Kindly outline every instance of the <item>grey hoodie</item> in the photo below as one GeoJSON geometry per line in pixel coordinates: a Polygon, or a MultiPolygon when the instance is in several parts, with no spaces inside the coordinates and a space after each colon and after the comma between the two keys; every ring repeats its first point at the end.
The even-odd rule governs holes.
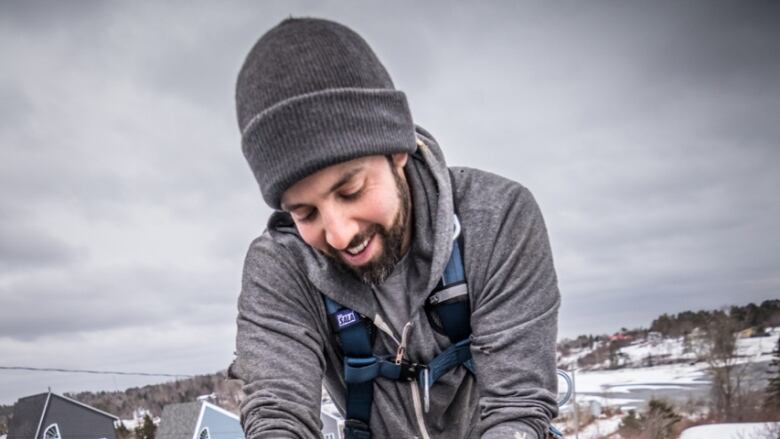
{"type": "Polygon", "coordinates": [[[482,171],[466,168],[447,168],[441,151],[431,136],[419,127],[416,135],[425,143],[409,159],[405,171],[412,195],[414,226],[412,248],[405,258],[407,289],[397,312],[409,315],[382,316],[389,310],[380,306],[370,288],[303,242],[289,215],[278,211],[271,216],[267,230],[251,244],[245,262],[239,306],[236,360],[229,371],[244,381],[246,397],[240,408],[247,439],[274,437],[320,437],[321,383],[325,386],[342,414],[345,403],[342,357],[326,315],[323,294],[379,323],[374,349],[375,355],[395,354],[401,334],[382,322],[410,321],[407,356],[413,362],[426,363],[450,345],[448,338],[432,330],[422,305],[440,279],[450,255],[455,209],[462,229],[466,275],[471,305],[471,349],[476,369],[476,378],[460,366],[440,379],[431,389],[430,412],[423,414],[416,383],[376,379],[370,427],[374,438],[542,438],[556,411],[555,343],[560,299],[546,230],[540,211],[529,191],[516,182],[482,171]]]}

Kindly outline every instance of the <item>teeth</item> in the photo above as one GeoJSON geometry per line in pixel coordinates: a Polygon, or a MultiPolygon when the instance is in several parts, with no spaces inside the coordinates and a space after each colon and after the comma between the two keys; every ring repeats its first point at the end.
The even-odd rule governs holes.
{"type": "Polygon", "coordinates": [[[365,239],[362,243],[356,246],[352,247],[346,249],[347,252],[353,255],[359,254],[359,253],[363,251],[368,244],[370,237],[365,239]]]}

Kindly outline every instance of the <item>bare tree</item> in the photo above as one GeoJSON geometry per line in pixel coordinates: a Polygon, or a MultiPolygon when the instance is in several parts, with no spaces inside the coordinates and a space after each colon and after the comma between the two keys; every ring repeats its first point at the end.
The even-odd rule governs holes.
{"type": "Polygon", "coordinates": [[[744,366],[738,367],[737,337],[738,323],[723,311],[716,311],[706,326],[703,335],[699,341],[699,355],[707,362],[712,378],[713,413],[720,419],[729,420],[734,419],[739,397],[742,373],[744,366]]]}
{"type": "Polygon", "coordinates": [[[765,400],[765,406],[767,410],[771,410],[775,413],[780,413],[780,339],[778,339],[777,344],[773,352],[773,358],[770,364],[768,372],[769,374],[769,381],[765,391],[766,395],[765,400]]]}

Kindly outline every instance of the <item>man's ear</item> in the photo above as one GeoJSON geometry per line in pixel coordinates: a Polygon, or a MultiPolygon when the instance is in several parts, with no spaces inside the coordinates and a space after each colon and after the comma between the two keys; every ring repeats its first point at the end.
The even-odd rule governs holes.
{"type": "Polygon", "coordinates": [[[408,153],[404,152],[400,153],[392,154],[392,161],[394,166],[399,170],[401,170],[406,164],[408,160],[408,153]]]}

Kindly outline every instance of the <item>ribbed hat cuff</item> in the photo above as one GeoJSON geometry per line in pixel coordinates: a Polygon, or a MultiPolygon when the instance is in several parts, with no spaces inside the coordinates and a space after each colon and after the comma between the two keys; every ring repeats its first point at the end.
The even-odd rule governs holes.
{"type": "Polygon", "coordinates": [[[277,104],[260,113],[249,121],[242,134],[242,146],[243,152],[257,180],[266,203],[273,208],[280,209],[282,193],[298,181],[328,166],[368,155],[384,155],[402,152],[413,153],[416,148],[413,122],[404,93],[396,90],[378,89],[341,88],[300,95],[277,104]]]}

